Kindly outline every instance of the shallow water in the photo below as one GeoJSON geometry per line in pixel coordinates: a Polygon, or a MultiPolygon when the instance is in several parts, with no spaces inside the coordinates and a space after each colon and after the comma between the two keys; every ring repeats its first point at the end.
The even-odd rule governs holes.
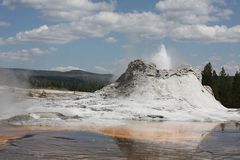
{"type": "MultiPolygon", "coordinates": [[[[52,130],[38,130],[26,130],[21,138],[14,138],[6,143],[0,145],[0,159],[19,160],[51,159],[55,160],[88,159],[134,159],[138,160],[149,159],[176,159],[180,160],[191,159],[197,160],[206,159],[219,159],[240,160],[240,127],[239,123],[224,123],[220,124],[194,123],[153,123],[136,122],[125,126],[102,128],[90,131],[74,130],[60,130],[56,131],[52,130]]],[[[24,133],[21,129],[17,128],[16,133],[24,133]]],[[[15,129],[7,129],[11,132],[15,129]]],[[[1,130],[2,135],[4,130],[1,130]]]]}

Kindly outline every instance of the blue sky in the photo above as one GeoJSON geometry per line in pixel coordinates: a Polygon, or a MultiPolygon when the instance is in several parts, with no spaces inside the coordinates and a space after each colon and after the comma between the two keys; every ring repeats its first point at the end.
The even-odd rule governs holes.
{"type": "Polygon", "coordinates": [[[119,73],[123,71],[131,60],[138,58],[148,59],[154,55],[162,43],[165,45],[175,64],[187,63],[200,68],[210,60],[218,71],[223,65],[230,74],[234,74],[240,68],[240,1],[236,0],[136,0],[107,0],[103,1],[91,0],[8,0],[0,0],[0,67],[28,68],[33,69],[62,70],[81,69],[94,72],[103,73],[119,73]]]}

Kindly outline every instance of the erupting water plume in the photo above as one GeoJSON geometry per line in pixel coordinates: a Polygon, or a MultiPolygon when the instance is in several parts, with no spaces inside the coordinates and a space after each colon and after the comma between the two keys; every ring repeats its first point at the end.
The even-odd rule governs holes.
{"type": "Polygon", "coordinates": [[[162,69],[171,69],[172,67],[171,57],[169,56],[167,52],[164,44],[161,44],[161,45],[157,54],[154,55],[151,60],[152,60],[152,62],[156,64],[157,68],[162,69]]]}

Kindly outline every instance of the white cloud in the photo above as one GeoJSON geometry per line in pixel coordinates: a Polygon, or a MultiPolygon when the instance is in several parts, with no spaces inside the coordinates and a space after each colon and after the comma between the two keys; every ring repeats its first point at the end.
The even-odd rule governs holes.
{"type": "Polygon", "coordinates": [[[60,67],[56,67],[49,70],[56,71],[58,71],[63,72],[75,70],[82,70],[78,67],[72,66],[58,66],[60,67]]]}
{"type": "Polygon", "coordinates": [[[164,37],[166,32],[166,27],[163,20],[158,16],[150,12],[121,14],[106,12],[102,12],[94,16],[85,17],[83,20],[69,23],[62,23],[55,25],[48,26],[44,25],[38,28],[22,32],[17,33],[16,36],[7,38],[6,39],[0,38],[0,44],[14,44],[24,42],[34,42],[57,43],[67,43],[77,39],[89,37],[102,37],[106,36],[109,32],[116,32],[136,34],[142,37],[158,37],[156,38],[164,37]]]}
{"type": "Polygon", "coordinates": [[[70,26],[71,25],[63,25],[59,24],[61,25],[53,25],[50,27],[49,27],[46,25],[41,26],[38,28],[31,30],[17,33],[15,37],[11,37],[4,39],[0,40],[0,44],[13,44],[21,42],[36,42],[55,43],[66,43],[71,41],[77,38],[72,32],[70,26]]]}
{"type": "Polygon", "coordinates": [[[111,1],[111,3],[108,3],[104,1],[100,2],[93,2],[90,0],[67,0],[69,1],[63,0],[13,0],[3,0],[2,4],[11,8],[14,8],[15,5],[19,3],[33,8],[40,11],[45,18],[55,21],[70,21],[70,22],[78,20],[86,16],[88,16],[98,12],[105,11],[112,11],[115,7],[115,1],[111,1]]]}
{"type": "Polygon", "coordinates": [[[89,37],[102,37],[108,33],[108,29],[104,26],[100,26],[96,27],[97,24],[91,22],[85,21],[78,21],[80,22],[63,23],[55,25],[48,26],[46,25],[41,26],[38,28],[22,32],[17,33],[16,36],[7,38],[6,39],[0,38],[0,44],[13,44],[27,42],[38,42],[51,43],[55,43],[62,44],[70,42],[77,39],[89,37]]]}
{"type": "Polygon", "coordinates": [[[0,27],[6,27],[11,25],[7,22],[1,21],[0,21],[0,27]]]}
{"type": "Polygon", "coordinates": [[[94,66],[94,71],[98,73],[104,74],[111,73],[109,70],[102,66],[94,66]]]}
{"type": "MultiPolygon", "coordinates": [[[[160,13],[146,12],[141,12],[119,13],[114,11],[115,5],[115,1],[108,2],[104,1],[99,2],[95,2],[88,0],[71,0],[66,2],[65,0],[18,0],[4,0],[3,4],[7,6],[13,6],[17,3],[23,4],[38,10],[48,19],[52,20],[57,23],[53,25],[43,25],[38,28],[17,33],[15,36],[4,38],[0,38],[0,44],[14,44],[24,42],[65,43],[68,43],[77,39],[93,37],[107,37],[109,33],[114,32],[123,33],[127,35],[134,34],[141,38],[160,39],[166,37],[181,41],[183,40],[207,42],[240,42],[240,25],[229,27],[222,25],[208,25],[208,22],[216,21],[222,18],[228,18],[232,14],[231,10],[225,8],[223,1],[211,0],[166,0],[160,1],[156,4],[156,8],[159,9],[160,13]]],[[[113,38],[104,41],[114,42],[113,38]]]]}
{"type": "Polygon", "coordinates": [[[213,55],[213,56],[209,58],[210,62],[215,62],[213,63],[218,62],[222,60],[222,57],[219,55],[215,55],[217,54],[213,55]]]}
{"type": "Polygon", "coordinates": [[[111,43],[109,44],[113,43],[116,43],[117,41],[118,40],[113,37],[108,37],[104,40],[106,43],[111,43]]]}
{"type": "Polygon", "coordinates": [[[239,25],[229,28],[223,25],[223,26],[214,25],[216,26],[197,25],[183,25],[185,26],[176,27],[176,28],[172,30],[171,35],[172,38],[178,40],[191,40],[207,42],[240,42],[240,25],[239,25]]]}
{"type": "Polygon", "coordinates": [[[231,75],[236,75],[234,74],[238,71],[240,71],[240,64],[234,61],[229,61],[231,62],[228,62],[221,66],[225,68],[226,72],[227,73],[231,75]]]}
{"type": "Polygon", "coordinates": [[[221,2],[223,1],[209,0],[161,0],[163,1],[159,1],[156,5],[156,7],[160,12],[161,10],[162,16],[175,21],[179,21],[180,23],[193,24],[200,24],[198,23],[204,24],[211,21],[215,21],[221,19],[219,18],[223,18],[228,19],[229,17],[232,13],[232,11],[228,9],[224,9],[219,7],[215,7],[218,5],[223,5],[225,4],[221,2]]]}
{"type": "Polygon", "coordinates": [[[230,52],[228,53],[229,57],[236,58],[238,58],[238,55],[240,58],[240,54],[239,56],[237,52],[230,52]]]}
{"type": "Polygon", "coordinates": [[[33,58],[31,57],[38,56],[42,56],[46,55],[51,54],[51,53],[56,51],[56,48],[52,47],[46,50],[42,50],[38,48],[24,49],[16,51],[14,51],[0,52],[0,60],[15,61],[29,61],[33,58]]]}

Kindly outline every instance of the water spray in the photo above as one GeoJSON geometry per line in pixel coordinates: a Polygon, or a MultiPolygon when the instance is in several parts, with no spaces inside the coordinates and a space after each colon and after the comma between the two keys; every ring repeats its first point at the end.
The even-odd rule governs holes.
{"type": "Polygon", "coordinates": [[[155,63],[158,69],[168,69],[168,70],[172,68],[172,65],[171,58],[168,54],[166,48],[164,44],[161,44],[161,45],[158,52],[153,56],[151,60],[152,60],[153,63],[155,63]]]}

